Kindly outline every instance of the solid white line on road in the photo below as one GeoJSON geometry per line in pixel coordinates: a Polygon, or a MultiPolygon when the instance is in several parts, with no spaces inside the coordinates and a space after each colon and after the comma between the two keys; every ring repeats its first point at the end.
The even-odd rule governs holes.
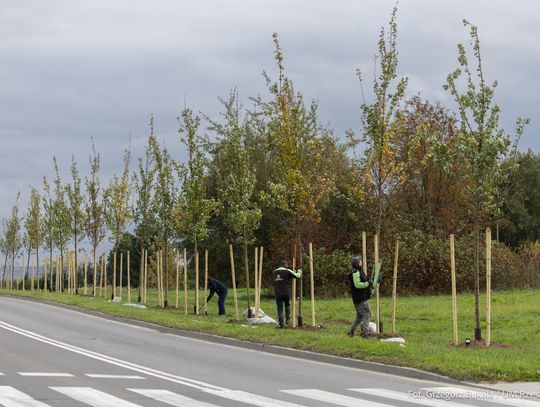
{"type": "Polygon", "coordinates": [[[44,372],[18,372],[18,374],[22,376],[35,377],[73,377],[73,375],[68,373],[64,373],[44,372]]]}
{"type": "Polygon", "coordinates": [[[28,395],[12,387],[8,386],[0,386],[0,406],[9,407],[48,407],[50,406],[34,399],[28,395]]]}
{"type": "Polygon", "coordinates": [[[128,390],[132,391],[144,396],[155,400],[164,403],[177,407],[183,407],[187,406],[192,407],[215,407],[215,404],[212,404],[200,401],[177,394],[167,390],[147,389],[138,389],[128,388],[128,390]]]}
{"type": "Polygon", "coordinates": [[[379,388],[350,388],[349,390],[356,392],[390,399],[415,404],[419,404],[432,407],[463,407],[464,404],[447,401],[443,399],[438,399],[428,398],[424,395],[419,395],[418,392],[414,393],[407,393],[390,390],[379,388]]]}
{"type": "Polygon", "coordinates": [[[175,375],[115,358],[92,351],[64,343],[15,326],[0,320],[0,327],[7,330],[32,339],[66,350],[91,358],[151,376],[172,382],[195,388],[202,390],[206,389],[227,390],[224,388],[200,381],[175,375]]]}
{"type": "Polygon", "coordinates": [[[356,407],[360,406],[365,407],[388,407],[388,404],[384,404],[354,397],[347,396],[317,389],[301,389],[297,390],[281,390],[282,392],[327,403],[347,407],[356,407]]]}
{"type": "Polygon", "coordinates": [[[94,407],[141,407],[138,405],[121,399],[95,389],[87,387],[48,387],[51,389],[78,401],[94,407]]]}
{"type": "Polygon", "coordinates": [[[280,400],[246,392],[242,391],[232,390],[210,390],[206,389],[204,392],[224,398],[235,401],[253,405],[261,407],[303,407],[303,405],[280,400]]]}
{"type": "Polygon", "coordinates": [[[145,378],[140,376],[134,375],[119,375],[99,374],[85,374],[85,376],[93,378],[97,378],[118,379],[129,379],[140,380],[144,380],[145,378]]]}
{"type": "Polygon", "coordinates": [[[540,401],[533,401],[529,399],[519,398],[519,392],[515,394],[511,392],[501,393],[497,391],[489,390],[478,390],[456,387],[436,387],[432,388],[425,388],[426,392],[430,392],[430,397],[435,397],[443,399],[449,399],[472,400],[476,401],[479,400],[497,404],[501,404],[509,406],[524,407],[540,407],[540,401]]]}

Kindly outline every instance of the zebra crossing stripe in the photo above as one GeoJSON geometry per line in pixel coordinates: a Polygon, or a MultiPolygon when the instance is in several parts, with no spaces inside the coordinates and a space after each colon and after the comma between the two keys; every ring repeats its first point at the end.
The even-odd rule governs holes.
{"type": "Polygon", "coordinates": [[[300,389],[298,390],[281,390],[282,392],[318,401],[325,403],[347,407],[356,407],[360,406],[365,407],[388,407],[388,404],[384,404],[372,401],[325,391],[316,389],[300,389]]]}
{"type": "Polygon", "coordinates": [[[48,387],[51,389],[67,396],[82,403],[95,407],[140,407],[139,405],[116,397],[111,395],[89,387],[48,387]]]}
{"type": "Polygon", "coordinates": [[[21,376],[32,377],[73,377],[73,375],[68,373],[64,373],[44,372],[19,372],[17,373],[21,376]]]}
{"type": "Polygon", "coordinates": [[[456,387],[437,387],[433,388],[424,388],[425,392],[430,392],[434,396],[440,397],[442,399],[446,394],[450,399],[473,400],[478,400],[485,401],[490,403],[508,405],[506,406],[527,407],[540,407],[540,402],[522,398],[518,398],[519,394],[512,394],[511,392],[507,392],[506,396],[502,396],[500,392],[491,390],[478,390],[456,387]]]}
{"type": "Polygon", "coordinates": [[[131,391],[160,402],[179,407],[183,407],[187,406],[192,407],[214,407],[217,405],[196,400],[167,390],[149,389],[137,389],[127,388],[131,391]]]}
{"type": "Polygon", "coordinates": [[[12,387],[8,386],[0,386],[0,405],[4,407],[51,407],[43,402],[38,401],[34,399],[28,395],[12,387]]]}
{"type": "Polygon", "coordinates": [[[441,399],[428,398],[423,395],[419,396],[406,393],[390,390],[379,388],[350,388],[349,390],[356,392],[394,400],[414,404],[419,404],[432,407],[463,407],[464,404],[448,401],[441,399]]]}
{"type": "Polygon", "coordinates": [[[280,400],[251,393],[237,390],[222,390],[204,389],[203,391],[210,394],[220,397],[235,401],[253,405],[261,407],[305,407],[303,405],[285,401],[280,400]]]}
{"type": "Polygon", "coordinates": [[[145,378],[140,376],[134,375],[119,375],[99,374],[85,374],[85,376],[92,378],[96,378],[117,379],[127,379],[140,380],[144,380],[145,378]]]}

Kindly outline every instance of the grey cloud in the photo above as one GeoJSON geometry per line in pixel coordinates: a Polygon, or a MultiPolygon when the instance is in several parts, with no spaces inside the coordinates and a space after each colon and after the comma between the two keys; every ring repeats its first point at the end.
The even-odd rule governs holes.
{"type": "MultiPolygon", "coordinates": [[[[216,116],[220,107],[217,99],[236,85],[242,98],[266,93],[262,71],[275,75],[271,33],[279,32],[288,74],[307,99],[319,99],[321,121],[331,126],[339,137],[348,129],[360,130],[359,108],[362,100],[354,69],[360,68],[364,74],[366,95],[368,99],[379,28],[387,22],[394,2],[377,0],[328,2],[306,0],[291,2],[220,1],[190,2],[137,0],[108,2],[103,0],[81,1],[55,0],[44,2],[34,0],[4,5],[0,21],[0,128],[2,177],[0,181],[0,217],[8,216],[17,190],[27,191],[30,184],[40,186],[43,174],[52,175],[52,155],[59,156],[63,176],[67,178],[72,152],[78,158],[83,176],[87,173],[91,136],[102,154],[104,179],[121,169],[122,152],[131,134],[134,158],[143,154],[150,112],[155,115],[157,134],[180,160],[184,155],[178,138],[176,118],[186,100],[192,109],[216,116]]],[[[460,22],[464,16],[479,27],[488,79],[499,79],[497,99],[503,107],[502,125],[511,132],[517,115],[530,116],[533,121],[521,143],[521,148],[540,149],[535,107],[539,105],[537,70],[540,62],[539,39],[540,8],[535,1],[518,0],[511,2],[471,1],[436,2],[412,0],[400,2],[398,15],[400,62],[400,73],[410,78],[409,95],[420,91],[424,97],[451,105],[450,97],[441,89],[447,74],[457,66],[456,42],[467,42],[467,32],[460,22]]]]}

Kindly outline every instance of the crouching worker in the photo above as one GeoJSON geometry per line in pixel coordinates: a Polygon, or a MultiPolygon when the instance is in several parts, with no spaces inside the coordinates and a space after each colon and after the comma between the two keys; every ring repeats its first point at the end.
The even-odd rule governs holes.
{"type": "Polygon", "coordinates": [[[361,333],[363,337],[367,337],[369,332],[370,312],[370,308],[368,302],[373,284],[372,280],[367,277],[362,264],[362,256],[357,256],[352,258],[351,263],[352,269],[349,274],[349,280],[350,290],[356,313],[356,317],[347,333],[349,336],[353,336],[356,328],[359,324],[361,327],[361,333]]]}
{"type": "Polygon", "coordinates": [[[228,290],[226,286],[218,280],[211,277],[208,277],[207,281],[207,285],[209,290],[209,294],[206,301],[207,303],[213,298],[214,294],[217,294],[219,298],[218,301],[219,315],[221,316],[226,315],[225,306],[225,301],[227,296],[228,290]]]}
{"type": "Polygon", "coordinates": [[[294,278],[299,279],[302,274],[301,268],[295,272],[288,268],[288,264],[286,260],[283,260],[280,267],[273,271],[274,281],[275,300],[276,300],[277,309],[279,324],[279,328],[284,328],[284,322],[283,309],[285,306],[285,322],[289,325],[290,317],[290,303],[292,280],[294,278]]]}

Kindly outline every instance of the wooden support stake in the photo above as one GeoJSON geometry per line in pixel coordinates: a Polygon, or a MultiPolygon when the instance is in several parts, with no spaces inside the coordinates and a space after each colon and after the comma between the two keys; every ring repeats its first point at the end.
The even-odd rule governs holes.
{"type": "Polygon", "coordinates": [[[258,293],[258,286],[259,288],[258,279],[258,274],[259,270],[258,263],[258,246],[253,249],[255,250],[254,259],[254,272],[255,296],[255,313],[254,317],[258,317],[259,315],[258,293]]]}
{"type": "Polygon", "coordinates": [[[34,260],[32,257],[31,267],[32,271],[31,284],[31,291],[34,291],[34,287],[35,271],[35,267],[34,260]]]}
{"type": "Polygon", "coordinates": [[[148,303],[147,302],[147,291],[148,271],[148,253],[146,249],[144,251],[144,283],[143,287],[144,287],[143,293],[144,299],[144,304],[148,303]]]}
{"type": "Polygon", "coordinates": [[[119,279],[119,294],[120,298],[122,298],[123,284],[123,252],[120,252],[120,260],[119,279]]]}
{"type": "Polygon", "coordinates": [[[161,288],[160,267],[160,255],[161,251],[156,252],[156,282],[158,298],[158,306],[161,307],[162,305],[162,295],[161,288]]]}
{"type": "Polygon", "coordinates": [[[456,276],[455,253],[455,239],[454,234],[450,234],[450,249],[451,271],[452,299],[452,308],[453,330],[453,340],[454,346],[458,346],[459,342],[458,333],[457,308],[456,276]]]}
{"type": "MultiPolygon", "coordinates": [[[[377,335],[380,334],[380,306],[379,289],[379,285],[378,283],[375,291],[376,293],[376,331],[377,335]]],[[[378,234],[375,234],[374,239],[374,257],[375,265],[377,265],[379,261],[379,238],[378,234]]]]}
{"type": "Polygon", "coordinates": [[[50,266],[50,265],[46,258],[44,260],[44,291],[47,291],[47,287],[48,269],[50,266]]]}
{"type": "Polygon", "coordinates": [[[199,254],[198,249],[195,253],[195,315],[199,315],[199,254]]]}
{"type": "Polygon", "coordinates": [[[128,303],[131,303],[131,293],[130,274],[130,252],[128,249],[127,254],[127,280],[128,298],[128,303]]]}
{"type": "Polygon", "coordinates": [[[486,347],[490,347],[491,337],[491,245],[491,229],[488,227],[485,232],[486,234],[486,347]]]}
{"type": "Polygon", "coordinates": [[[184,277],[184,307],[185,315],[188,315],[188,290],[187,269],[187,250],[185,247],[184,249],[183,263],[184,277]]]}
{"type": "Polygon", "coordinates": [[[205,249],[205,267],[204,286],[204,293],[205,309],[205,316],[207,313],[207,304],[208,306],[207,300],[208,280],[208,251],[209,250],[205,249]]]}
{"type": "Polygon", "coordinates": [[[229,244],[230,261],[231,267],[232,284],[235,309],[236,321],[239,321],[239,313],[237,295],[235,272],[234,255],[233,248],[232,244],[229,244]]]}
{"type": "Polygon", "coordinates": [[[310,241],[309,245],[309,249],[310,269],[310,298],[311,302],[312,320],[312,327],[316,327],[315,308],[315,304],[314,283],[314,274],[313,253],[312,244],[310,241]]]}
{"type": "Polygon", "coordinates": [[[23,271],[22,280],[22,291],[26,291],[26,286],[25,282],[26,278],[25,261],[25,255],[23,254],[22,258],[22,262],[21,267],[23,271]]]}
{"type": "Polygon", "coordinates": [[[362,233],[362,268],[366,274],[368,274],[367,249],[367,240],[366,233],[364,230],[362,233]]]}
{"type": "MultiPolygon", "coordinates": [[[[293,277],[292,282],[292,305],[291,320],[292,326],[294,329],[297,325],[296,310],[296,278],[293,277]]],[[[294,248],[294,254],[292,262],[292,268],[293,272],[296,272],[296,243],[295,241],[294,248]]]]}
{"type": "Polygon", "coordinates": [[[102,254],[102,259],[101,263],[102,271],[103,283],[100,278],[100,294],[101,292],[101,286],[103,286],[104,294],[104,298],[107,298],[107,269],[106,254],[102,254]]]}
{"type": "Polygon", "coordinates": [[[117,273],[116,275],[117,259],[117,253],[116,248],[113,255],[113,273],[112,292],[112,298],[113,300],[115,296],[116,298],[116,279],[117,273]]]}
{"type": "MultiPolygon", "coordinates": [[[[85,251],[84,256],[84,293],[85,297],[88,293],[87,276],[87,254],[85,251]]],[[[46,268],[45,270],[45,283],[46,281],[46,268]]],[[[46,289],[46,282],[45,284],[45,291],[46,289]]]]}
{"type": "Polygon", "coordinates": [[[175,304],[175,308],[178,309],[179,307],[179,254],[178,249],[175,249],[175,253],[176,273],[176,289],[175,304]]]}
{"type": "MultiPolygon", "coordinates": [[[[95,297],[97,293],[97,259],[95,250],[93,250],[93,286],[92,293],[93,297],[95,297]]],[[[52,291],[52,286],[51,289],[52,291]]]]}
{"type": "Polygon", "coordinates": [[[259,272],[258,277],[259,275],[258,294],[258,303],[259,309],[257,313],[257,316],[259,316],[260,308],[260,301],[262,284],[262,280],[263,262],[263,246],[261,246],[259,250],[260,259],[259,260],[259,272]]]}
{"type": "Polygon", "coordinates": [[[399,248],[399,240],[397,240],[395,244],[395,255],[394,260],[393,279],[392,302],[392,333],[395,337],[396,331],[396,316],[397,294],[397,274],[398,270],[399,248]]]}

